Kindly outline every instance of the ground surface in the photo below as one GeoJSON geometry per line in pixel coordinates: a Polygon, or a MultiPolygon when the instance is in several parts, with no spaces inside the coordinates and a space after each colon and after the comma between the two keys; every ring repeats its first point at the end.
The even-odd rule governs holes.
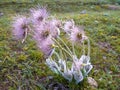
{"type": "MultiPolygon", "coordinates": [[[[0,3],[0,90],[40,90],[58,90],[57,88],[59,88],[59,90],[90,90],[120,90],[120,12],[119,5],[117,5],[113,2],[98,1],[94,0],[70,0],[72,1],[66,0],[32,0],[30,1],[26,0],[22,0],[18,2],[14,0],[12,1],[7,1],[1,0],[0,3]],[[27,40],[23,45],[17,42],[12,39],[11,29],[11,23],[12,17],[16,14],[22,14],[30,16],[29,15],[29,8],[34,7],[39,4],[38,3],[41,5],[47,5],[48,9],[52,15],[53,15],[57,18],[65,20],[66,19],[74,19],[77,25],[81,25],[85,27],[85,30],[90,39],[91,43],[91,63],[92,63],[94,67],[92,71],[92,72],[88,75],[94,78],[97,82],[99,87],[95,88],[94,88],[89,85],[86,80],[80,84],[79,85],[75,85],[71,83],[69,83],[61,77],[54,74],[50,71],[44,63],[45,61],[42,54],[36,47],[34,42],[29,38],[27,40]],[[83,10],[86,13],[82,14],[83,10]]],[[[79,50],[76,52],[79,53],[79,50]]]]}

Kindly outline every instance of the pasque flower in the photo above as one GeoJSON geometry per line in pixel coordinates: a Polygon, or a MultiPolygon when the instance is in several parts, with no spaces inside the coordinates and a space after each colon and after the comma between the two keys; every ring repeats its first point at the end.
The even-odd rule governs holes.
{"type": "Polygon", "coordinates": [[[37,44],[37,45],[44,54],[46,58],[47,57],[51,56],[52,52],[54,51],[54,47],[52,47],[54,43],[52,39],[51,33],[49,28],[47,27],[41,26],[41,24],[38,28],[37,26],[37,30],[34,32],[34,36],[33,37],[37,44]]]}
{"type": "Polygon", "coordinates": [[[43,39],[50,35],[54,38],[56,38],[60,35],[60,31],[58,27],[54,25],[51,21],[46,21],[45,23],[41,23],[41,24],[36,26],[34,31],[36,31],[34,32],[38,35],[39,34],[40,39],[43,39]]]}
{"type": "Polygon", "coordinates": [[[54,43],[52,39],[53,38],[54,38],[58,37],[60,33],[58,28],[50,22],[48,21],[49,22],[42,23],[38,26],[39,25],[36,26],[34,32],[34,36],[33,36],[35,41],[37,42],[37,45],[40,49],[45,55],[45,57],[51,56],[51,55],[54,50],[54,48],[52,46],[54,43]]]}
{"type": "Polygon", "coordinates": [[[32,14],[31,20],[34,22],[32,23],[36,25],[37,23],[38,25],[46,19],[49,15],[45,7],[39,7],[35,9],[31,9],[30,12],[31,10],[31,16],[32,14]]]}
{"type": "Polygon", "coordinates": [[[40,25],[36,27],[35,28],[34,32],[34,36],[33,36],[36,41],[39,42],[37,41],[41,42],[48,38],[51,34],[49,33],[51,33],[49,27],[47,27],[43,24],[40,25]]]}
{"type": "Polygon", "coordinates": [[[46,23],[46,27],[48,27],[50,31],[50,34],[53,36],[51,37],[57,38],[60,34],[59,23],[57,21],[51,20],[53,21],[50,21],[46,23]]]}
{"type": "Polygon", "coordinates": [[[64,23],[64,25],[63,26],[63,22],[54,18],[50,18],[48,13],[45,7],[37,7],[39,8],[31,9],[31,15],[30,20],[28,21],[27,17],[21,16],[17,16],[13,24],[13,35],[14,35],[16,39],[18,39],[22,40],[23,43],[24,41],[27,36],[28,30],[31,29],[30,32],[31,35],[33,35],[33,37],[38,47],[43,53],[46,59],[46,63],[49,68],[54,72],[61,75],[62,76],[70,82],[73,80],[78,84],[80,82],[86,77],[93,67],[90,62],[90,43],[83,29],[83,28],[75,26],[75,24],[73,20],[69,20],[64,23]],[[83,55],[79,58],[77,57],[74,46],[75,44],[73,43],[77,43],[81,44],[84,40],[87,40],[88,42],[88,53],[86,56],[85,47],[87,45],[82,44],[83,46],[83,55]],[[69,36],[71,41],[72,41],[72,48],[67,45],[65,41],[60,38],[60,30],[63,29],[68,35],[69,36]],[[32,21],[32,24],[31,22],[29,26],[29,22],[30,21],[32,21]],[[58,50],[55,49],[57,46],[58,50]],[[31,28],[28,27],[31,26],[31,28]]]}
{"type": "Polygon", "coordinates": [[[66,21],[64,25],[64,31],[68,34],[70,34],[75,25],[73,24],[75,24],[73,20],[68,20],[70,21],[66,21]]]}
{"type": "Polygon", "coordinates": [[[84,30],[80,27],[74,27],[72,30],[71,34],[70,35],[70,40],[74,42],[75,43],[82,43],[86,38],[87,40],[87,35],[86,37],[84,30]]]}
{"type": "Polygon", "coordinates": [[[12,32],[15,38],[15,39],[19,40],[23,40],[27,37],[27,33],[29,29],[28,26],[29,22],[27,18],[28,17],[22,16],[18,15],[20,16],[15,17],[14,20],[13,24],[13,28],[12,32]]]}
{"type": "Polygon", "coordinates": [[[50,22],[55,26],[58,28],[61,28],[62,24],[60,20],[54,19],[53,18],[50,22]]]}

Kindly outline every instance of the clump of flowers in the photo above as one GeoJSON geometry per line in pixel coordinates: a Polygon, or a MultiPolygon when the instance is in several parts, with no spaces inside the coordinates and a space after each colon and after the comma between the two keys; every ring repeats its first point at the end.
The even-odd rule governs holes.
{"type": "Polygon", "coordinates": [[[44,56],[46,60],[46,64],[54,73],[59,74],[69,81],[70,82],[74,80],[75,80],[77,84],[83,80],[86,77],[93,67],[90,62],[90,45],[89,38],[86,36],[84,31],[82,27],[76,26],[74,20],[70,20],[64,21],[56,19],[57,18],[50,17],[46,9],[47,8],[41,7],[38,8],[29,10],[31,11],[31,15],[30,17],[20,16],[15,19],[13,25],[13,34],[17,40],[22,40],[22,44],[24,42],[27,36],[27,33],[29,36],[29,32],[33,37],[33,39],[36,43],[38,47],[44,54],[44,56]],[[60,35],[64,32],[65,32],[69,38],[68,39],[71,43],[72,48],[69,47],[64,40],[63,40],[60,35]],[[81,57],[78,57],[75,51],[75,45],[81,45],[82,47],[83,55],[82,53],[81,57]],[[87,41],[88,45],[88,49],[86,54],[85,48],[86,44],[85,46],[84,41],[87,41]]]}

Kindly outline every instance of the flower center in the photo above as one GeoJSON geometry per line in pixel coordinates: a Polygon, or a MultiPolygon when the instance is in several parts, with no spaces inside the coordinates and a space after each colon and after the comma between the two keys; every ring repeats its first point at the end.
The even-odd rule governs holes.
{"type": "Polygon", "coordinates": [[[50,32],[48,30],[43,33],[43,37],[47,38],[49,36],[50,32]]]}
{"type": "Polygon", "coordinates": [[[22,29],[24,29],[28,28],[26,24],[24,24],[23,26],[22,24],[22,29]]]}
{"type": "Polygon", "coordinates": [[[42,16],[38,18],[38,21],[43,21],[43,17],[42,16]]]}
{"type": "Polygon", "coordinates": [[[69,25],[69,29],[72,29],[74,27],[70,26],[69,25]]]}
{"type": "Polygon", "coordinates": [[[82,34],[80,33],[78,33],[77,36],[78,39],[82,39],[82,34]]]}

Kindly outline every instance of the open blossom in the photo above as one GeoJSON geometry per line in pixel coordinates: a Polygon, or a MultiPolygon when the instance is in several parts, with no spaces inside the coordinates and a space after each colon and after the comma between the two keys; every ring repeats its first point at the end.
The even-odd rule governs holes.
{"type": "Polygon", "coordinates": [[[34,38],[37,42],[41,42],[48,38],[50,35],[50,29],[46,29],[48,28],[46,27],[42,24],[38,26],[35,28],[34,34],[34,38]]]}
{"type": "Polygon", "coordinates": [[[65,22],[64,27],[64,31],[68,34],[70,34],[75,25],[74,26],[74,21],[72,20],[65,22]]]}
{"type": "Polygon", "coordinates": [[[16,39],[18,39],[22,40],[26,38],[29,27],[28,29],[28,23],[29,23],[27,18],[23,16],[18,16],[16,17],[15,18],[15,19],[13,23],[13,31],[12,32],[16,39]]]}
{"type": "Polygon", "coordinates": [[[35,32],[34,35],[34,40],[36,41],[37,45],[43,53],[44,53],[45,57],[51,56],[51,55],[54,50],[54,48],[52,47],[54,43],[50,34],[50,30],[49,29],[45,29],[45,31],[42,27],[41,29],[35,32]]]}
{"type": "MultiPolygon", "coordinates": [[[[58,28],[49,21],[48,22],[42,23],[41,24],[36,26],[35,28],[35,32],[38,36],[39,33],[39,37],[42,39],[47,38],[47,36],[51,35],[53,38],[57,38],[60,34],[60,32],[59,28],[58,28]]],[[[35,34],[35,36],[36,36],[36,35],[35,34]]]]}
{"type": "Polygon", "coordinates": [[[38,7],[40,8],[32,9],[31,10],[32,17],[31,18],[33,22],[36,26],[37,23],[38,25],[47,18],[49,14],[48,13],[45,7],[38,7]]]}
{"type": "Polygon", "coordinates": [[[70,37],[71,41],[75,42],[73,43],[77,42],[75,43],[82,43],[86,38],[87,40],[87,36],[85,36],[85,33],[82,28],[76,27],[74,27],[71,33],[70,37]]]}

